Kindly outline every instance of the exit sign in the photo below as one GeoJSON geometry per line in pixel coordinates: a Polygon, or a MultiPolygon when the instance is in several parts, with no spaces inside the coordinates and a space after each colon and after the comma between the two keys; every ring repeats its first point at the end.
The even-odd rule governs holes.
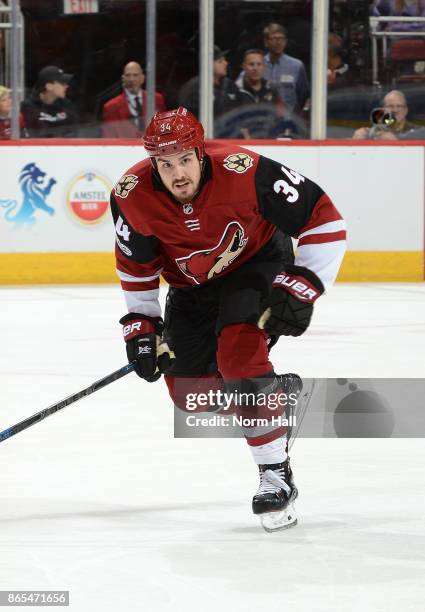
{"type": "Polygon", "coordinates": [[[98,13],[99,11],[98,4],[98,0],[64,0],[64,14],[75,14],[98,13]]]}

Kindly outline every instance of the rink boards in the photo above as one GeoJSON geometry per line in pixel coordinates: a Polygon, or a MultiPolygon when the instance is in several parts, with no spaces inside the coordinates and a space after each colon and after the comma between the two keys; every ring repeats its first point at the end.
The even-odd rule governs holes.
{"type": "MultiPolygon", "coordinates": [[[[26,141],[20,144],[10,142],[0,146],[0,160],[2,171],[0,190],[0,284],[116,282],[113,257],[114,231],[108,207],[109,192],[112,186],[129,167],[146,156],[143,148],[130,141],[84,141],[26,141]]],[[[320,184],[330,196],[347,221],[348,233],[348,252],[338,278],[342,281],[417,281],[424,280],[424,147],[419,143],[353,144],[349,141],[304,142],[284,141],[230,141],[229,145],[243,145],[297,170],[320,184]]]]}

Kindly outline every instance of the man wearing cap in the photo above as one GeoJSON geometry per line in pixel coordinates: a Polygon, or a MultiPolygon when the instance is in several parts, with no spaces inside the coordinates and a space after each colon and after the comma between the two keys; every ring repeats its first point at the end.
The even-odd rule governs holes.
{"type": "MultiPolygon", "coordinates": [[[[226,51],[222,51],[216,44],[214,47],[213,78],[214,84],[213,88],[214,104],[214,117],[215,119],[221,115],[241,105],[242,103],[239,90],[234,81],[227,77],[228,66],[228,62],[226,58],[226,51]]],[[[197,117],[199,117],[200,78],[199,75],[192,78],[183,85],[179,94],[179,104],[185,107],[189,110],[197,117]]]]}
{"type": "Polygon", "coordinates": [[[57,66],[46,66],[40,71],[33,91],[30,97],[22,102],[21,109],[24,118],[25,128],[28,136],[33,138],[70,137],[77,137],[78,117],[74,105],[65,97],[73,75],[66,73],[57,66]]]}

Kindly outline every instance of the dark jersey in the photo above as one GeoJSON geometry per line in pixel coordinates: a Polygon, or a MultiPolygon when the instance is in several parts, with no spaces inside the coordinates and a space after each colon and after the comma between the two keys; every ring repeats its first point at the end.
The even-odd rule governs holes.
{"type": "Polygon", "coordinates": [[[343,256],[345,244],[345,224],[329,198],[317,184],[281,164],[239,147],[208,146],[206,150],[206,163],[200,191],[191,204],[180,205],[163,186],[149,160],[145,160],[130,168],[115,186],[111,194],[111,207],[116,229],[116,251],[117,269],[130,311],[140,312],[152,316],[159,316],[158,291],[160,274],[173,287],[184,287],[200,285],[228,274],[250,259],[271,239],[277,228],[286,234],[299,239],[295,263],[307,267],[315,272],[326,286],[333,282],[343,256]]]}
{"type": "Polygon", "coordinates": [[[24,120],[25,129],[29,137],[39,138],[64,137],[73,137],[77,136],[78,119],[73,103],[66,99],[57,99],[53,104],[47,104],[37,97],[32,97],[23,101],[21,106],[21,110],[24,120]]]}

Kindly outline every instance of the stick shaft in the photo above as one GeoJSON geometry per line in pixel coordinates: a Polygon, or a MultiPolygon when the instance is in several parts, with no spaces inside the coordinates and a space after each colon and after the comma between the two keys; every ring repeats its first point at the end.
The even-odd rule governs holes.
{"type": "Polygon", "coordinates": [[[0,443],[16,434],[41,421],[69,405],[93,393],[133,371],[136,365],[134,361],[127,364],[118,370],[95,382],[86,388],[38,412],[18,423],[8,428],[0,433],[0,443]]]}

